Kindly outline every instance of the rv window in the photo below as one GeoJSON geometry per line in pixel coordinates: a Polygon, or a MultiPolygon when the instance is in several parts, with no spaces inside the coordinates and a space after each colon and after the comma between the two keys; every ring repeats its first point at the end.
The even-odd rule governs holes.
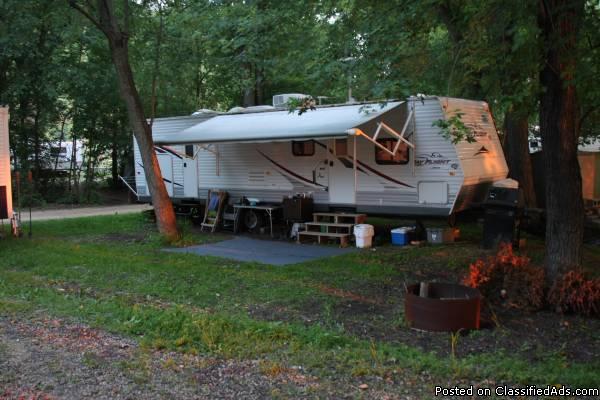
{"type": "Polygon", "coordinates": [[[292,141],[292,151],[294,156],[313,156],[315,153],[315,146],[314,141],[310,140],[306,141],[292,141]]]}
{"type": "Polygon", "coordinates": [[[186,145],[185,148],[185,155],[188,157],[193,158],[194,156],[194,145],[186,145]]]}
{"type": "MultiPolygon", "coordinates": [[[[384,150],[377,146],[375,146],[375,160],[377,164],[401,164],[407,164],[409,160],[409,148],[407,144],[403,142],[400,145],[396,153],[393,155],[384,150]]],[[[378,144],[379,143],[391,151],[394,149],[397,143],[397,139],[389,138],[385,138],[383,139],[377,139],[378,144]]]]}

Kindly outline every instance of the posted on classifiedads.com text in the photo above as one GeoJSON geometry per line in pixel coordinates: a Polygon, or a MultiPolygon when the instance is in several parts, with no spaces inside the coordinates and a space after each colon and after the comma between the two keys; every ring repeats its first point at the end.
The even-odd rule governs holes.
{"type": "Polygon", "coordinates": [[[472,386],[456,386],[452,387],[434,386],[434,395],[441,398],[471,396],[490,397],[502,398],[500,397],[512,398],[519,397],[519,398],[547,396],[564,397],[575,397],[579,398],[588,397],[596,398],[600,397],[600,388],[573,388],[566,386],[557,385],[551,386],[537,386],[533,385],[521,386],[511,386],[503,385],[492,387],[476,387],[472,386]]]}

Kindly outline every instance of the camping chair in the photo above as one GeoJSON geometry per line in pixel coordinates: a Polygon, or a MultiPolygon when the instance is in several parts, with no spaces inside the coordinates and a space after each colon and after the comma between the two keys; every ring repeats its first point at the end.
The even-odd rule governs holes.
{"type": "Polygon", "coordinates": [[[216,190],[209,190],[206,204],[204,218],[201,224],[201,231],[203,231],[205,227],[210,228],[210,232],[215,232],[219,224],[220,224],[224,206],[227,198],[227,192],[216,190]]]}

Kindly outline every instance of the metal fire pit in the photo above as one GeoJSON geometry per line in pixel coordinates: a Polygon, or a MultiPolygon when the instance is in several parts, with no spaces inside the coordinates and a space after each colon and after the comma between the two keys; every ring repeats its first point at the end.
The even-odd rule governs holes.
{"type": "Polygon", "coordinates": [[[412,328],[430,331],[457,331],[461,329],[480,329],[480,317],[481,293],[476,289],[457,284],[443,283],[428,283],[428,297],[419,297],[420,284],[415,284],[408,286],[405,298],[405,316],[412,328]]]}

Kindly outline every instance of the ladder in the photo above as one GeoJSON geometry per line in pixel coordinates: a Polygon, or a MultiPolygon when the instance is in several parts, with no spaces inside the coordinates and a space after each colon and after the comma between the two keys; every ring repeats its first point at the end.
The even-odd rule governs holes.
{"type": "Polygon", "coordinates": [[[206,227],[211,233],[215,232],[221,222],[224,207],[227,197],[227,192],[218,190],[209,190],[205,210],[204,218],[200,230],[202,233],[206,227]]]}

